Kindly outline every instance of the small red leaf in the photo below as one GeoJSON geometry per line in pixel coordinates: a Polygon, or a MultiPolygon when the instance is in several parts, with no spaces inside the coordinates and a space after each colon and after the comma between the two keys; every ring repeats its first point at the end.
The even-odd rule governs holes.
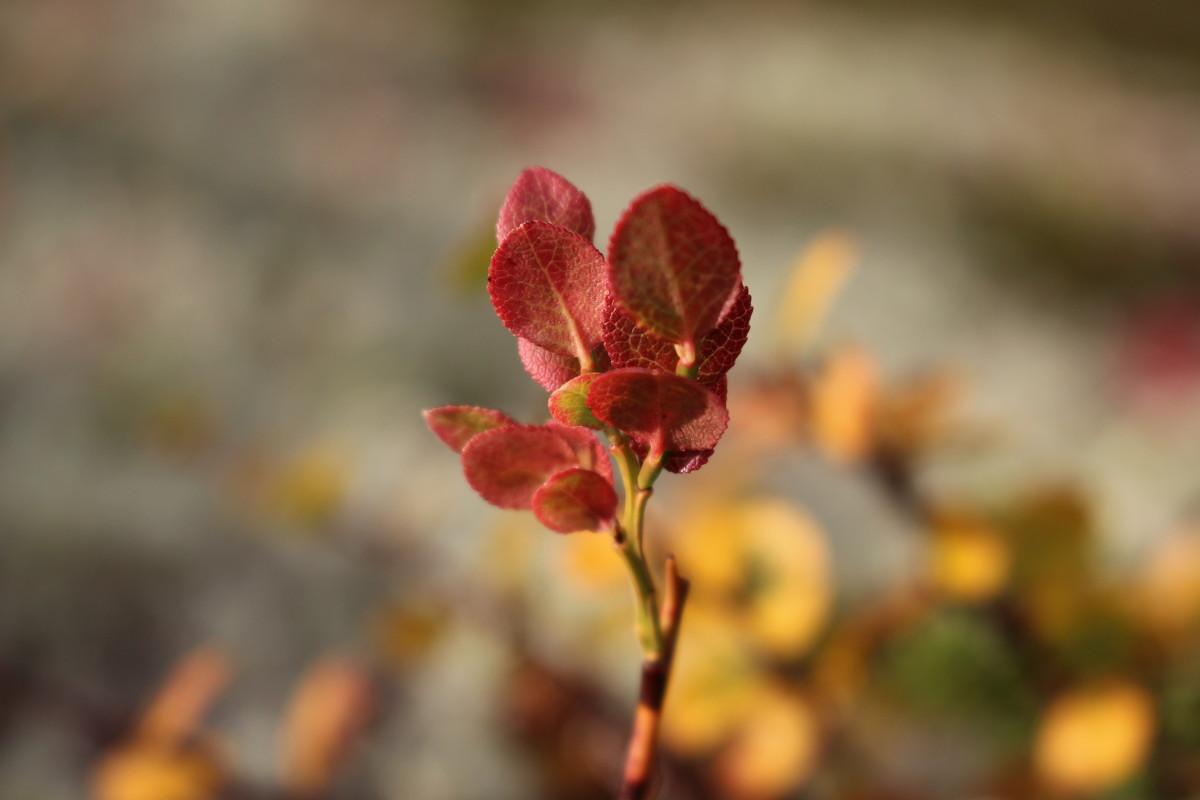
{"type": "Polygon", "coordinates": [[[618,497],[610,482],[596,472],[581,468],[573,468],[557,473],[535,492],[532,499],[532,508],[537,519],[550,529],[560,533],[569,533],[577,531],[596,531],[610,529],[614,521],[618,497]]]}
{"type": "MultiPolygon", "coordinates": [[[[642,330],[631,315],[626,312],[611,297],[606,301],[603,334],[606,349],[614,367],[639,367],[674,372],[680,359],[674,345],[642,330]]],[[[709,386],[732,367],[748,338],[751,314],[753,310],[748,289],[743,286],[735,302],[719,325],[699,341],[696,379],[709,386]]]]}
{"type": "Polygon", "coordinates": [[[490,266],[488,288],[496,311],[504,325],[516,335],[556,354],[590,360],[590,351],[601,342],[603,305],[607,267],[603,255],[581,236],[551,223],[534,221],[526,223],[509,234],[495,252],[490,266]]]}
{"type": "Polygon", "coordinates": [[[460,452],[473,437],[482,432],[493,429],[518,424],[514,420],[500,411],[470,406],[446,406],[422,411],[423,415],[428,426],[434,434],[453,450],[460,452]]]}
{"type": "Polygon", "coordinates": [[[592,383],[588,396],[589,405],[596,417],[623,431],[639,444],[660,455],[669,450],[702,450],[714,448],[728,424],[728,414],[721,397],[696,381],[673,374],[636,368],[622,368],[603,373],[592,383]]]}
{"type": "Polygon", "coordinates": [[[733,240],[716,218],[696,200],[673,186],[661,186],[637,197],[615,227],[609,249],[611,286],[619,303],[645,330],[666,341],[677,344],[694,355],[698,340],[714,328],[734,303],[740,289],[740,262],[733,240]]]}
{"type": "Polygon", "coordinates": [[[567,426],[552,420],[546,427],[560,435],[572,448],[575,452],[580,466],[598,472],[611,482],[613,478],[612,463],[606,446],[602,444],[593,432],[583,427],[567,426]]]}
{"type": "Polygon", "coordinates": [[[572,231],[591,242],[595,232],[595,222],[589,200],[581,191],[557,173],[542,167],[529,167],[521,173],[510,189],[501,208],[497,228],[497,241],[501,242],[514,230],[524,223],[535,220],[551,223],[572,231]]]}
{"type": "Polygon", "coordinates": [[[599,430],[603,425],[593,414],[587,404],[587,392],[592,381],[597,377],[599,373],[587,373],[567,381],[552,393],[549,399],[548,406],[552,416],[560,423],[566,426],[579,426],[599,430]]]}
{"type": "Polygon", "coordinates": [[[463,450],[463,468],[468,482],[487,502],[506,509],[528,509],[534,492],[553,474],[580,464],[574,449],[564,437],[546,427],[514,425],[480,433],[471,439],[463,450]]]}

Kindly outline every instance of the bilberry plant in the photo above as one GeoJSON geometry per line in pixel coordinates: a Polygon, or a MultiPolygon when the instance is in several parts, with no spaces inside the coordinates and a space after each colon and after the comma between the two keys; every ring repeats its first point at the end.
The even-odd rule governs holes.
{"type": "Polygon", "coordinates": [[[645,510],[660,472],[688,473],[706,464],[728,425],[726,376],[746,342],[752,309],[734,242],[715,216],[688,194],[670,184],[653,188],[636,198],[620,218],[610,240],[607,257],[594,246],[595,223],[589,199],[562,176],[534,166],[522,172],[505,197],[497,225],[498,244],[488,272],[488,290],[500,320],[516,336],[520,360],[534,380],[548,390],[551,422],[526,426],[499,411],[469,406],[447,406],[423,412],[431,431],[461,455],[466,479],[485,501],[502,508],[531,510],[542,525],[558,533],[597,531],[609,536],[629,569],[637,602],[637,630],[643,656],[642,686],[619,796],[626,800],[644,797],[650,782],[658,725],[688,586],[670,556],[665,562],[665,593],[661,605],[642,541],[645,510]]]}

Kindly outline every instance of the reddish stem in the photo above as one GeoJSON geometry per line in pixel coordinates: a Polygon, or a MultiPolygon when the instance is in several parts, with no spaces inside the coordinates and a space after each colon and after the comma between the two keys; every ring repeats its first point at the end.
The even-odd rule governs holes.
{"type": "Polygon", "coordinates": [[[660,721],[673,661],[676,641],[690,583],[679,575],[674,555],[666,559],[666,574],[663,605],[661,611],[661,623],[664,634],[664,647],[658,660],[643,660],[640,696],[634,718],[618,800],[644,800],[652,780],[660,721]]]}

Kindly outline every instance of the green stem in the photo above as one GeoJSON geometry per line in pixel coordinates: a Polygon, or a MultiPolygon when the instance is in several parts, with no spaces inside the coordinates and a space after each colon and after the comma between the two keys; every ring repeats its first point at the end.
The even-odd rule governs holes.
{"type": "Polygon", "coordinates": [[[623,485],[625,501],[622,517],[616,526],[615,543],[630,572],[634,589],[637,613],[637,633],[645,661],[657,661],[665,651],[665,639],[659,616],[659,610],[655,583],[647,564],[642,546],[645,508],[652,493],[651,487],[658,470],[651,475],[646,473],[646,464],[640,464],[625,435],[613,428],[606,431],[610,442],[610,449],[616,460],[623,485]]]}
{"type": "Polygon", "coordinates": [[[629,570],[632,578],[636,601],[636,627],[644,661],[659,661],[665,648],[664,635],[659,619],[659,613],[655,583],[644,558],[638,551],[636,536],[623,535],[623,530],[620,534],[619,551],[629,570]]]}
{"type": "Polygon", "coordinates": [[[698,364],[685,365],[681,360],[676,367],[676,374],[687,378],[696,379],[698,372],[698,364]]]}
{"type": "Polygon", "coordinates": [[[637,478],[637,486],[640,491],[650,492],[662,469],[663,451],[652,449],[647,455],[640,468],[637,478]]]}
{"type": "Polygon", "coordinates": [[[622,524],[628,523],[633,517],[634,511],[633,507],[636,501],[636,489],[630,487],[636,487],[640,467],[637,457],[633,452],[627,437],[621,431],[606,426],[605,432],[610,442],[610,450],[617,463],[624,490],[624,509],[622,517],[622,524]]]}

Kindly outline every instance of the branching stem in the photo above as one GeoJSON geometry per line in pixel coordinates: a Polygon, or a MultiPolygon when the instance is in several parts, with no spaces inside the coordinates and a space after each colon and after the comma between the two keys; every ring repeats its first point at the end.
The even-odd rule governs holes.
{"type": "Polygon", "coordinates": [[[662,610],[661,627],[664,632],[664,648],[659,658],[643,662],[640,695],[629,743],[624,771],[618,800],[643,800],[647,795],[652,780],[658,734],[665,697],[673,662],[674,652],[689,585],[678,573],[674,557],[670,556],[666,563],[665,595],[662,610]]]}
{"type": "Polygon", "coordinates": [[[615,543],[631,574],[637,611],[637,631],[643,657],[640,697],[634,719],[619,796],[619,800],[642,800],[646,795],[652,776],[662,709],[673,661],[674,649],[689,583],[679,576],[674,557],[667,558],[665,592],[661,612],[658,606],[656,586],[645,557],[643,542],[645,510],[653,491],[653,485],[662,469],[662,452],[654,450],[640,463],[627,437],[619,431],[609,428],[606,432],[623,484],[625,500],[623,513],[614,530],[615,543]]]}
{"type": "Polygon", "coordinates": [[[614,429],[606,431],[610,441],[610,449],[616,460],[623,484],[625,498],[624,511],[616,527],[615,542],[632,578],[637,611],[637,630],[644,660],[658,659],[664,651],[664,637],[660,622],[655,583],[646,561],[643,546],[643,536],[645,508],[653,489],[640,486],[644,465],[639,464],[627,437],[614,429]]]}

